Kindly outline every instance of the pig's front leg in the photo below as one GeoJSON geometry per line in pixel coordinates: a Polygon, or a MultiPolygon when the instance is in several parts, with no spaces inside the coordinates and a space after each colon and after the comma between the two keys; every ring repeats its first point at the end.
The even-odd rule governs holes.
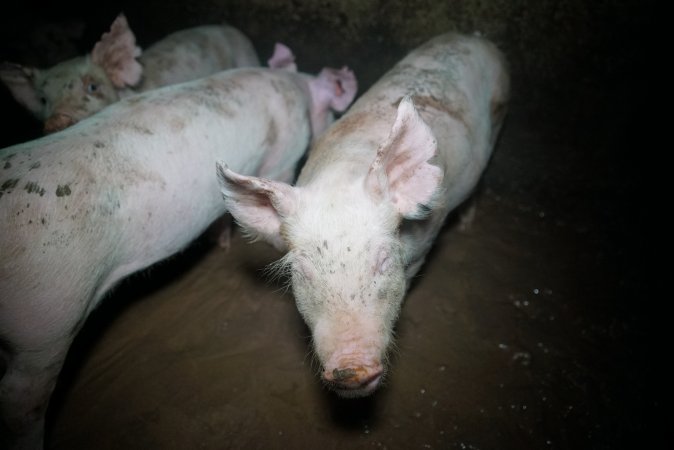
{"type": "Polygon", "coordinates": [[[49,400],[72,339],[67,339],[62,342],[50,343],[40,346],[26,346],[21,343],[9,343],[13,348],[3,349],[1,366],[5,371],[0,382],[0,448],[16,450],[41,450],[43,446],[43,439],[45,415],[49,400]]]}
{"type": "Polygon", "coordinates": [[[228,251],[231,245],[231,239],[233,234],[234,226],[232,216],[227,213],[218,218],[210,225],[207,231],[207,238],[209,242],[215,242],[221,248],[226,251],[228,251]]]}

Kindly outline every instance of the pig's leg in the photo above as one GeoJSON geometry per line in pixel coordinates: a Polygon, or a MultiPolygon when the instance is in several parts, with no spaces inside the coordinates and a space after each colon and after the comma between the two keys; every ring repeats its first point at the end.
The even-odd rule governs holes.
{"type": "Polygon", "coordinates": [[[232,216],[226,213],[213,222],[208,229],[207,234],[209,242],[217,242],[218,246],[227,252],[230,247],[234,226],[232,216]]]}
{"type": "Polygon", "coordinates": [[[464,201],[462,205],[457,209],[459,217],[459,222],[458,227],[460,232],[467,232],[471,230],[475,217],[477,213],[480,200],[485,192],[485,188],[484,181],[480,180],[468,199],[464,201]]]}
{"type": "Polygon", "coordinates": [[[476,214],[477,208],[477,197],[471,197],[464,206],[464,207],[459,213],[459,230],[462,232],[468,232],[471,228],[476,214]]]}
{"type": "Polygon", "coordinates": [[[4,349],[2,355],[5,371],[0,382],[0,447],[15,450],[42,450],[46,410],[59,373],[64,362],[71,339],[58,343],[51,342],[41,348],[24,348],[20,350],[4,349]]]}

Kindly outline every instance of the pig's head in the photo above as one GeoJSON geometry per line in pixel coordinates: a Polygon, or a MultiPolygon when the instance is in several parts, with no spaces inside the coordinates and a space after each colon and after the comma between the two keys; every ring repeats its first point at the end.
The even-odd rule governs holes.
{"type": "Polygon", "coordinates": [[[336,170],[333,177],[330,167],[322,167],[320,182],[311,182],[299,187],[255,177],[238,175],[219,163],[217,171],[227,208],[252,238],[265,240],[287,253],[278,264],[290,277],[297,307],[311,330],[315,352],[322,366],[322,378],[329,387],[344,397],[366,396],[375,390],[386,371],[388,353],[393,337],[393,330],[406,289],[405,267],[407,263],[399,234],[402,219],[421,219],[433,206],[443,174],[441,170],[427,161],[436,153],[436,141],[430,129],[422,120],[408,97],[399,104],[397,115],[389,136],[379,147],[375,159],[357,175],[345,175],[352,181],[344,182],[345,172],[336,170]]]}
{"type": "MultiPolygon", "coordinates": [[[[343,113],[354,99],[357,92],[357,80],[353,72],[346,67],[339,69],[323,68],[317,76],[302,74],[301,79],[311,99],[310,112],[310,117],[312,128],[312,135],[316,138],[326,130],[334,120],[334,112],[343,113]]],[[[269,68],[297,72],[297,67],[294,54],[288,47],[281,43],[276,43],[273,54],[268,61],[269,68]]]]}
{"type": "Polygon", "coordinates": [[[15,99],[44,123],[45,132],[54,132],[67,127],[93,114],[106,106],[119,100],[119,92],[138,83],[142,75],[142,67],[136,59],[141,53],[140,48],[135,45],[135,36],[129,28],[125,15],[119,15],[113,23],[109,32],[104,34],[88,55],[63,62],[44,70],[7,63],[0,64],[0,78],[7,86],[15,99]]]}

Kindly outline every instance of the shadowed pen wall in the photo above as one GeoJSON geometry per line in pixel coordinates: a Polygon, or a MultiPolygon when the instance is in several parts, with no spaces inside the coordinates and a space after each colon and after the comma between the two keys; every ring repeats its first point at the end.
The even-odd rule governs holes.
{"type": "MultiPolygon", "coordinates": [[[[647,153],[656,146],[650,130],[655,86],[651,78],[658,65],[652,43],[657,11],[654,1],[512,0],[175,1],[109,2],[99,5],[25,0],[4,6],[0,22],[0,59],[43,68],[89,51],[119,12],[124,12],[142,48],[179,29],[224,20],[249,35],[264,62],[278,40],[293,49],[301,72],[348,65],[357,74],[361,94],[412,48],[445,31],[478,32],[495,42],[508,56],[513,86],[509,116],[478,193],[477,212],[470,230],[461,231],[452,216],[406,300],[396,332],[398,346],[387,385],[371,399],[341,401],[320,386],[313,367],[307,331],[289,294],[259,270],[281,256],[263,243],[249,244],[237,234],[228,253],[201,240],[188,251],[125,282],[90,320],[73,348],[50,409],[48,449],[309,448],[340,449],[577,449],[664,448],[664,398],[656,365],[664,333],[651,271],[655,231],[646,226],[655,182],[648,165],[660,158],[647,153]]],[[[40,125],[0,86],[0,111],[4,119],[0,142],[3,147],[40,136],[40,125]]]]}

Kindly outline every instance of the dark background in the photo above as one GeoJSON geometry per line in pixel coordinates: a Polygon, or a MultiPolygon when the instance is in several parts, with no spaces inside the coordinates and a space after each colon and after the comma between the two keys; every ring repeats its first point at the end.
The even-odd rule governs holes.
{"type": "MultiPolygon", "coordinates": [[[[238,237],[227,254],[202,242],[187,253],[124,284],[90,322],[72,353],[50,412],[50,445],[54,448],[311,448],[664,448],[667,397],[662,380],[666,324],[656,262],[666,257],[657,214],[667,208],[655,199],[663,183],[665,144],[656,142],[660,67],[664,64],[655,33],[658,10],[654,1],[517,0],[415,1],[270,1],[166,0],[96,4],[24,1],[4,6],[0,24],[0,60],[44,67],[87,52],[122,10],[143,48],[177,29],[226,20],[250,37],[264,62],[278,40],[294,50],[300,70],[315,73],[322,67],[348,65],[357,75],[362,93],[407,52],[428,39],[447,30],[479,31],[502,47],[510,62],[513,88],[510,114],[480,190],[474,227],[462,233],[451,219],[404,307],[399,326],[399,349],[389,384],[373,399],[343,403],[321,389],[308,363],[309,342],[290,295],[269,284],[256,269],[280,256],[262,244],[248,245],[238,237]],[[193,313],[206,297],[218,302],[208,314],[213,324],[231,324],[222,343],[205,331],[209,322],[193,313]],[[189,366],[206,348],[216,353],[199,369],[189,366]],[[182,389],[189,391],[178,402],[173,395],[182,389]]],[[[39,126],[0,86],[1,146],[39,137],[39,126]]]]}

